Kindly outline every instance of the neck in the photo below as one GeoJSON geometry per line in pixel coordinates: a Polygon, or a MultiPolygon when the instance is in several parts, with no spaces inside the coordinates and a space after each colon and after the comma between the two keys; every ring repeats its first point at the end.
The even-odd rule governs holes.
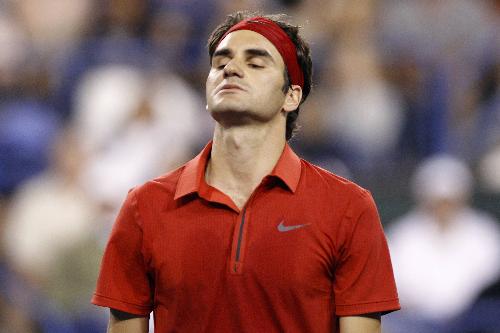
{"type": "Polygon", "coordinates": [[[215,129],[211,157],[207,166],[206,175],[207,183],[220,190],[231,198],[238,207],[242,208],[252,193],[266,175],[272,171],[280,157],[286,143],[284,132],[277,130],[273,126],[265,128],[255,127],[224,128],[217,124],[215,129]]]}

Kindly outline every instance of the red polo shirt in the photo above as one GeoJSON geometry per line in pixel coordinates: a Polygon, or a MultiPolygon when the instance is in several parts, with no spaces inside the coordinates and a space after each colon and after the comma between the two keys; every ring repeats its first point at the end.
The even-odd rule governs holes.
{"type": "Polygon", "coordinates": [[[369,192],[350,182],[298,158],[287,144],[272,173],[264,178],[241,211],[225,194],[210,186],[204,180],[204,172],[212,148],[210,143],[198,156],[179,169],[134,189],[128,195],[114,226],[104,256],[96,291],[92,300],[94,304],[146,316],[153,310],[156,332],[337,332],[337,317],[377,312],[388,312],[399,309],[399,304],[388,249],[376,208],[369,192]]]}

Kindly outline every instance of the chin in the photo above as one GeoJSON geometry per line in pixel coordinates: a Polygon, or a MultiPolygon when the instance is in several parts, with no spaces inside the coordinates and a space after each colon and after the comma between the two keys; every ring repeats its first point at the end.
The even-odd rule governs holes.
{"type": "Polygon", "coordinates": [[[248,103],[238,98],[230,98],[233,96],[227,96],[227,97],[216,99],[209,104],[209,110],[211,113],[232,112],[244,112],[249,109],[248,103]]]}
{"type": "Polygon", "coordinates": [[[247,124],[265,123],[271,120],[272,115],[259,113],[254,110],[238,108],[224,109],[214,109],[210,111],[213,119],[225,127],[232,126],[249,125],[247,124]]]}
{"type": "Polygon", "coordinates": [[[222,124],[232,125],[236,125],[245,124],[251,116],[250,117],[250,112],[240,108],[230,107],[217,107],[209,110],[211,115],[214,120],[222,124]]]}

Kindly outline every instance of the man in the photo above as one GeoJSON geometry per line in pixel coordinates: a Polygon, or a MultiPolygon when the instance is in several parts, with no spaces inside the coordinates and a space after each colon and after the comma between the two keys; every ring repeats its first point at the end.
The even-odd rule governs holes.
{"type": "Polygon", "coordinates": [[[238,12],[214,31],[209,40],[211,66],[206,85],[207,109],[216,121],[213,139],[197,157],[173,172],[136,188],[130,192],[117,219],[103,259],[102,267],[93,303],[111,308],[109,332],[147,332],[147,316],[153,311],[156,331],[161,332],[380,332],[380,315],[398,309],[399,305],[387,246],[374,203],[368,192],[352,183],[299,159],[285,141],[291,137],[299,106],[306,98],[311,86],[311,59],[308,47],[298,35],[298,29],[273,17],[246,18],[238,12]]]}
{"type": "MultiPolygon", "coordinates": [[[[441,331],[459,318],[465,322],[464,314],[472,305],[482,290],[500,275],[500,230],[496,219],[471,205],[471,200],[474,188],[474,177],[466,162],[452,155],[446,154],[438,154],[429,157],[421,162],[416,169],[412,178],[412,187],[415,206],[394,222],[388,232],[389,247],[394,252],[393,261],[405,310],[390,319],[387,324],[393,327],[395,332],[403,330],[408,333],[441,331]]],[[[445,331],[454,332],[458,330],[448,329],[445,331]]]]}

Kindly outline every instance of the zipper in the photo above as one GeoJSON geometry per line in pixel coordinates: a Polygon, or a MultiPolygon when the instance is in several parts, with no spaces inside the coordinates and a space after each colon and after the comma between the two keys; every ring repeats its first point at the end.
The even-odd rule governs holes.
{"type": "Polygon", "coordinates": [[[237,235],[235,235],[235,239],[237,239],[235,248],[234,249],[234,256],[231,262],[230,268],[230,272],[237,275],[242,274],[242,264],[241,260],[243,248],[243,240],[245,231],[246,217],[246,206],[241,213],[241,218],[238,230],[237,231],[237,235]]]}
{"type": "MultiPolygon", "coordinates": [[[[241,257],[244,250],[242,247],[244,242],[243,240],[245,236],[245,224],[248,222],[246,218],[246,212],[260,186],[260,184],[253,192],[244,206],[241,212],[241,218],[239,227],[238,231],[236,247],[234,251],[234,258],[231,254],[231,261],[229,267],[229,271],[233,274],[239,275],[242,274],[243,266],[243,262],[241,262],[241,257]]],[[[233,241],[235,238],[233,235],[233,241]]]]}
{"type": "Polygon", "coordinates": [[[235,260],[238,264],[239,261],[240,253],[242,239],[245,221],[246,206],[243,210],[242,214],[242,218],[239,230],[239,233],[237,245],[235,260]]]}

